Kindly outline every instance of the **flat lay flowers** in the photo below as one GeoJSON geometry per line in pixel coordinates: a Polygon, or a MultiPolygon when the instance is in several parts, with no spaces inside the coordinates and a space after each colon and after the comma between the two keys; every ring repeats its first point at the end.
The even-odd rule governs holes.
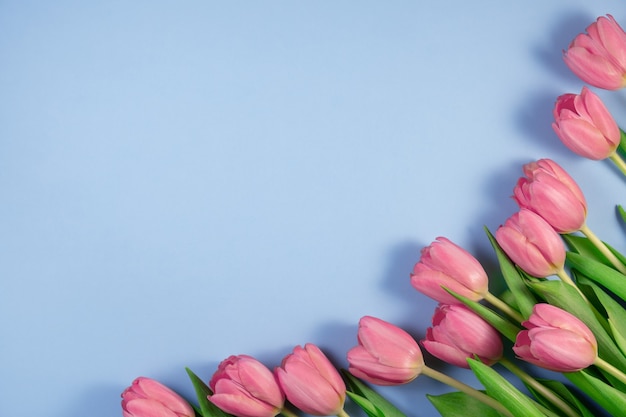
{"type": "MultiPolygon", "coordinates": [[[[197,398],[187,400],[156,380],[138,376],[121,395],[123,417],[225,417],[261,417],[309,415],[347,417],[346,405],[349,401],[371,417],[401,417],[406,413],[379,394],[376,386],[396,386],[427,377],[449,386],[449,393],[427,397],[442,416],[568,416],[622,415],[626,404],[626,257],[597,235],[587,221],[589,205],[579,184],[557,161],[545,157],[520,166],[518,183],[511,184],[511,194],[519,210],[486,235],[498,259],[501,276],[489,276],[474,254],[445,237],[437,237],[417,254],[414,269],[406,271],[407,285],[438,302],[430,323],[422,323],[426,329],[424,340],[417,340],[408,332],[383,317],[365,316],[359,320],[353,348],[346,352],[344,362],[331,361],[315,342],[305,341],[286,354],[280,365],[272,369],[253,357],[238,353],[223,359],[212,375],[197,375],[191,368],[187,370],[197,398]],[[470,386],[430,366],[424,352],[449,364],[473,372],[481,385],[470,386]],[[559,380],[536,376],[539,368],[563,374],[559,380]],[[496,295],[488,290],[492,280],[501,280],[505,289],[496,295]],[[503,368],[517,379],[514,384],[502,375],[503,368]]],[[[562,53],[565,63],[583,84],[579,93],[565,93],[555,99],[552,128],[563,144],[578,156],[615,165],[615,174],[626,176],[626,136],[594,89],[620,90],[626,86],[626,32],[609,14],[589,23],[562,53]]],[[[619,221],[626,225],[626,212],[618,205],[619,221]]]]}

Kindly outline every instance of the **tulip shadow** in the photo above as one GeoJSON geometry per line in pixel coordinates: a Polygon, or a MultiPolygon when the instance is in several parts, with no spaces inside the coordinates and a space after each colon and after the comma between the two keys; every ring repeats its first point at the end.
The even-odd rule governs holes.
{"type": "Polygon", "coordinates": [[[580,80],[571,72],[564,62],[561,51],[566,49],[577,34],[584,32],[587,26],[596,20],[597,16],[577,11],[575,11],[566,15],[562,15],[558,21],[551,25],[552,30],[547,41],[534,48],[533,53],[538,60],[555,75],[560,79],[564,79],[580,85],[580,80]]]}

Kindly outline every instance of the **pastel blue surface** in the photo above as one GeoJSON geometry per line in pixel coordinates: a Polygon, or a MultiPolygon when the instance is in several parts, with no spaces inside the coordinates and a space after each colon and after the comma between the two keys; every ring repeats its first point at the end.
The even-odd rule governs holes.
{"type": "MultiPolygon", "coordinates": [[[[596,17],[608,13],[626,23],[626,10],[620,1],[558,1],[544,2],[448,1],[437,2],[330,2],[0,1],[0,220],[0,416],[103,417],[121,415],[120,393],[138,375],[153,377],[192,398],[185,365],[208,381],[220,360],[232,354],[249,353],[274,368],[295,345],[316,342],[340,367],[346,366],[345,352],[356,343],[356,324],[362,315],[374,315],[402,326],[418,338],[423,337],[436,304],[411,288],[408,276],[421,248],[444,235],[475,254],[490,272],[497,267],[482,226],[493,230],[517,209],[509,196],[524,163],[543,157],[555,159],[578,181],[590,202],[589,226],[619,249],[625,249],[624,236],[615,219],[615,203],[625,203],[624,182],[610,164],[583,160],[562,146],[550,128],[552,103],[559,94],[580,91],[582,84],[563,64],[560,51],[596,17]]],[[[437,415],[424,395],[448,392],[448,388],[423,377],[406,386],[383,390],[410,417],[437,415]]],[[[626,94],[599,92],[622,126],[626,126],[626,94]]],[[[447,367],[429,357],[433,366],[479,387],[468,371],[447,367]]]]}

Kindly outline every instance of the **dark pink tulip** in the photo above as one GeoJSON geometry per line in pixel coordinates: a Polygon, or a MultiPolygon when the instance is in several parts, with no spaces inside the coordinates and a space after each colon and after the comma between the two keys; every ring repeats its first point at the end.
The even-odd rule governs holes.
{"type": "Polygon", "coordinates": [[[584,86],[580,95],[568,94],[560,96],[556,101],[553,113],[555,121],[552,126],[557,135],[568,148],[580,156],[595,160],[605,159],[614,153],[620,142],[620,130],[614,119],[598,96],[584,86]]]}
{"type": "Polygon", "coordinates": [[[597,357],[597,343],[594,335],[586,325],[573,315],[559,308],[548,304],[543,303],[535,305],[529,320],[522,324],[529,330],[524,330],[518,333],[513,350],[520,359],[547,369],[559,372],[574,372],[585,368],[593,364],[597,357]]]}
{"type": "Polygon", "coordinates": [[[427,330],[426,338],[421,342],[425,349],[434,356],[446,362],[460,367],[469,368],[467,359],[477,356],[483,363],[490,365],[496,362],[502,357],[503,347],[499,333],[488,323],[464,305],[452,305],[440,304],[436,309],[432,321],[432,327],[427,330]]]}
{"type": "Polygon", "coordinates": [[[342,412],[346,394],[346,387],[339,373],[318,347],[312,344],[307,344],[303,347],[299,346],[294,348],[293,353],[284,358],[280,367],[275,370],[279,383],[289,401],[296,407],[308,414],[321,416],[336,415],[342,412]]]}
{"type": "Polygon", "coordinates": [[[564,53],[564,61],[574,73],[585,82],[599,88],[611,90],[616,90],[626,86],[626,34],[611,15],[598,17],[597,21],[588,26],[585,33],[578,34],[564,53]]]}
{"type": "Polygon", "coordinates": [[[211,402],[224,411],[239,417],[273,417],[280,412],[284,404],[284,396],[273,373],[255,358],[245,355],[231,356],[220,363],[217,370],[211,379],[209,385],[214,394],[208,397],[211,402]]]}
{"type": "Polygon", "coordinates": [[[349,366],[348,370],[355,376],[377,385],[397,385],[407,383],[414,379],[420,374],[424,364],[422,353],[416,341],[405,331],[389,323],[374,317],[366,316],[360,319],[358,333],[358,345],[350,350],[347,355],[349,366]]]}
{"type": "Polygon", "coordinates": [[[122,412],[124,417],[194,417],[195,413],[191,406],[181,397],[169,388],[152,379],[144,377],[138,377],[133,381],[131,386],[125,389],[122,395],[122,412]]]}
{"type": "Polygon", "coordinates": [[[541,159],[523,166],[523,171],[526,176],[519,179],[514,189],[514,198],[520,207],[528,209],[536,213],[549,223],[558,233],[569,233],[580,230],[584,226],[587,213],[587,207],[584,195],[574,180],[555,162],[549,159],[541,159]]]}
{"type": "Polygon", "coordinates": [[[415,265],[411,277],[411,285],[420,292],[437,301],[449,304],[455,304],[459,302],[441,287],[446,288],[470,299],[476,301],[480,300],[488,290],[488,277],[482,266],[471,254],[444,237],[439,237],[431,245],[422,249],[420,261],[415,265]]]}
{"type": "Polygon", "coordinates": [[[542,217],[527,209],[522,208],[519,212],[512,215],[504,224],[497,229],[495,236],[498,243],[515,264],[531,275],[542,278],[556,274],[563,269],[566,255],[564,243],[561,238],[550,225],[542,217]]]}

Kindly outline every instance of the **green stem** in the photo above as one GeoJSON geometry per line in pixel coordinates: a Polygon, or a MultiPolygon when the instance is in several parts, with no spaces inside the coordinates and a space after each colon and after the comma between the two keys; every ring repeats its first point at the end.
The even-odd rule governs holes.
{"type": "Polygon", "coordinates": [[[513,417],[513,415],[500,403],[482,392],[477,390],[472,387],[433,369],[426,366],[424,366],[422,370],[422,374],[427,376],[458,390],[476,399],[493,408],[500,413],[508,417],[513,417]]]}
{"type": "Polygon", "coordinates": [[[619,260],[601,240],[588,228],[584,223],[580,230],[599,251],[610,261],[617,270],[626,275],[626,268],[619,260]]]}
{"type": "Polygon", "coordinates": [[[593,364],[610,374],[623,383],[626,384],[626,375],[621,371],[599,357],[597,357],[593,364]]]}
{"type": "Polygon", "coordinates": [[[622,173],[622,174],[626,176],[626,162],[621,158],[617,152],[614,152],[613,154],[609,156],[609,158],[617,167],[622,173]]]}
{"type": "Polygon", "coordinates": [[[518,377],[525,383],[536,391],[570,417],[579,417],[579,413],[576,411],[558,395],[525,372],[520,368],[506,358],[502,358],[499,363],[502,365],[518,377]]]}
{"type": "Polygon", "coordinates": [[[570,285],[577,290],[577,292],[581,295],[582,299],[589,303],[587,299],[571,278],[566,272],[563,268],[562,269],[558,271],[556,275],[558,276],[561,281],[569,285],[570,285]]]}
{"type": "Polygon", "coordinates": [[[521,314],[516,311],[507,304],[489,292],[486,292],[483,296],[485,300],[498,309],[506,314],[518,323],[523,323],[524,319],[521,314]]]}
{"type": "Polygon", "coordinates": [[[299,416],[295,413],[286,408],[284,408],[280,411],[280,415],[281,414],[286,417],[297,417],[299,416]]]}
{"type": "Polygon", "coordinates": [[[345,412],[346,411],[342,409],[337,415],[339,417],[351,417],[345,412]]]}

